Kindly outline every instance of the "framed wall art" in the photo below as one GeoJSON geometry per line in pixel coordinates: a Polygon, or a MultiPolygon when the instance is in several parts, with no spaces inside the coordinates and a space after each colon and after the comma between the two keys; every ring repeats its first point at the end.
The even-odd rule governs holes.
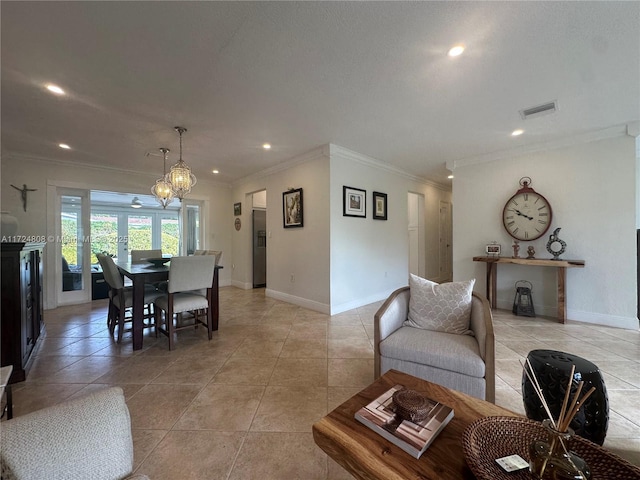
{"type": "Polygon", "coordinates": [[[347,186],[343,186],[343,216],[359,217],[366,218],[366,190],[363,190],[347,186]]]}
{"type": "Polygon", "coordinates": [[[378,220],[387,220],[387,194],[379,192],[374,191],[372,195],[373,197],[373,219],[378,220]]]}
{"type": "Polygon", "coordinates": [[[234,203],[234,216],[240,216],[241,214],[241,209],[242,205],[239,201],[239,203],[234,203]]]}
{"type": "Polygon", "coordinates": [[[303,191],[302,187],[297,189],[292,189],[283,193],[283,228],[292,228],[303,227],[303,191]]]}

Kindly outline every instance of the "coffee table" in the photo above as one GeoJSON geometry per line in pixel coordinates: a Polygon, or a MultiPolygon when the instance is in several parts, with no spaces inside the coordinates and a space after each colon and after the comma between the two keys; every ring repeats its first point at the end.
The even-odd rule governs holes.
{"type": "Polygon", "coordinates": [[[345,402],[313,425],[314,441],[321,449],[356,478],[370,480],[404,480],[408,479],[455,480],[475,478],[466,463],[462,445],[463,432],[467,426],[477,419],[487,416],[521,416],[513,412],[490,403],[395,370],[390,370],[369,386],[345,402]],[[396,384],[415,390],[454,409],[454,417],[420,458],[416,459],[353,418],[355,412],[396,384]]]}

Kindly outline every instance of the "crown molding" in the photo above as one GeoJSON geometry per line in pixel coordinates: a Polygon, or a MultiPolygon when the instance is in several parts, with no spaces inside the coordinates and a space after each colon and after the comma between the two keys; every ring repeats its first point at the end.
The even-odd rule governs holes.
{"type": "Polygon", "coordinates": [[[431,186],[446,191],[450,191],[450,186],[444,185],[426,178],[414,175],[371,157],[334,144],[328,144],[327,147],[331,157],[335,155],[354,162],[362,164],[369,167],[375,168],[394,175],[419,183],[431,186]]]}
{"type": "MultiPolygon", "coordinates": [[[[97,165],[89,163],[71,161],[17,153],[5,152],[1,157],[10,160],[26,160],[43,163],[56,166],[75,168],[80,167],[103,172],[106,171],[112,172],[134,174],[150,178],[157,179],[159,175],[143,171],[105,165],[97,165]]],[[[203,182],[214,186],[226,188],[231,188],[231,184],[203,178],[197,178],[198,182],[203,182]]]]}
{"type": "Polygon", "coordinates": [[[324,156],[328,156],[325,151],[325,147],[317,147],[307,152],[292,158],[276,165],[246,176],[231,183],[234,188],[250,182],[275,174],[301,164],[316,160],[324,156]]]}
{"type": "Polygon", "coordinates": [[[504,159],[517,157],[529,154],[555,150],[581,144],[612,138],[630,135],[627,124],[621,124],[604,129],[596,130],[548,142],[541,143],[523,146],[512,149],[499,151],[477,156],[464,158],[459,160],[447,161],[446,165],[449,170],[453,171],[457,168],[491,162],[504,159]]]}

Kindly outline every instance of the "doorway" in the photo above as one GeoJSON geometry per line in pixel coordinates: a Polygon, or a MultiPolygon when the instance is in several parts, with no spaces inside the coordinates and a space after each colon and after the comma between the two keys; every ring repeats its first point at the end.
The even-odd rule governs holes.
{"type": "Polygon", "coordinates": [[[252,271],[252,282],[253,288],[259,288],[266,287],[267,281],[267,228],[266,189],[252,194],[252,271]]]}
{"type": "Polygon", "coordinates": [[[426,265],[425,260],[425,237],[424,224],[425,220],[424,215],[424,204],[425,200],[424,195],[410,192],[408,194],[408,230],[409,252],[409,272],[424,278],[426,265]]]}
{"type": "Polygon", "coordinates": [[[451,206],[450,202],[440,201],[440,243],[439,247],[440,269],[440,276],[441,282],[452,281],[452,223],[451,206]]]}

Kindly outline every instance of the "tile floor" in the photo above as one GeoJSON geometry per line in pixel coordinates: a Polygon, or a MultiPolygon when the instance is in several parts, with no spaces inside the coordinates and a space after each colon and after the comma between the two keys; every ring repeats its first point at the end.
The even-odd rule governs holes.
{"type": "MultiPolygon", "coordinates": [[[[350,477],[314,444],[310,425],[373,380],[372,338],[374,314],[381,302],[331,317],[265,297],[263,289],[246,291],[227,286],[220,290],[220,329],[209,343],[204,330],[178,332],[176,348],[169,353],[167,339],[146,331],[143,351],[132,352],[130,336],[126,335],[121,345],[115,344],[106,330],[106,300],[45,311],[46,333],[27,381],[14,386],[15,416],[66,400],[109,384],[123,387],[132,418],[136,471],[157,479],[345,479],[350,477]]],[[[596,363],[604,373],[611,406],[611,420],[605,446],[640,466],[640,332],[580,324],[561,325],[549,319],[516,317],[502,310],[493,314],[496,336],[497,404],[523,414],[520,392],[521,370],[519,362],[531,349],[550,348],[576,353],[596,363]]]]}

